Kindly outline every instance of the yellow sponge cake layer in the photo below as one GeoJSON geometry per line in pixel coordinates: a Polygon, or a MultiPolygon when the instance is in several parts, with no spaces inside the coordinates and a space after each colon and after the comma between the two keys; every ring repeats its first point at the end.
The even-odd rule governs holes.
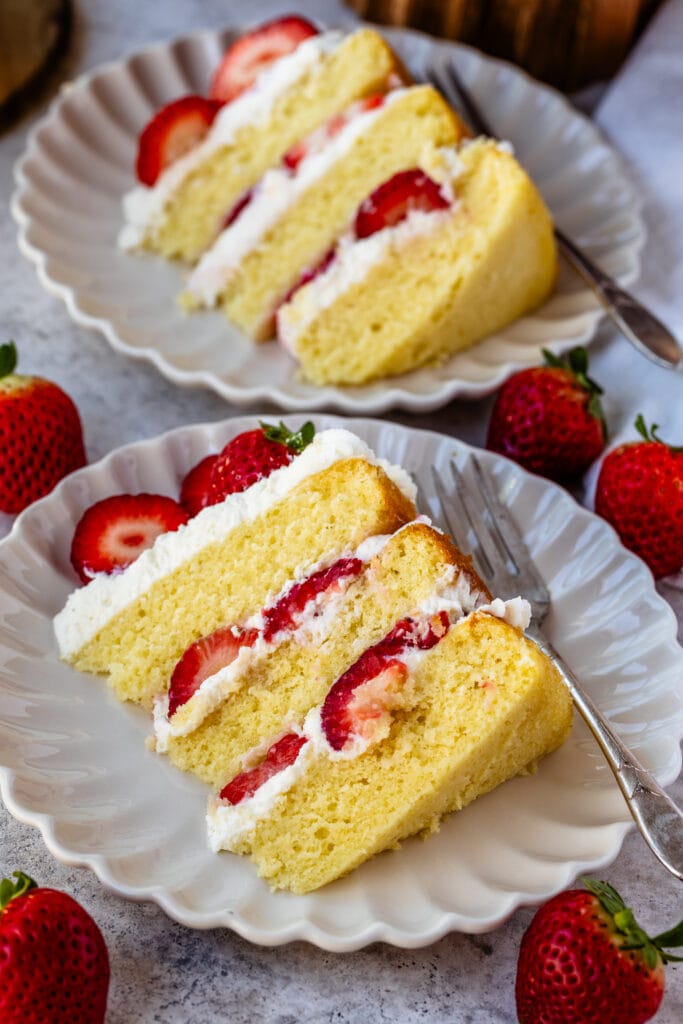
{"type": "Polygon", "coordinates": [[[427,148],[453,145],[468,133],[464,124],[430,85],[389,92],[382,106],[351,116],[349,121],[321,150],[302,160],[293,176],[284,168],[272,171],[257,188],[249,205],[203,257],[189,281],[189,299],[207,271],[216,273],[223,259],[226,269],[223,289],[218,300],[228,318],[257,341],[273,335],[273,313],[285,296],[298,283],[304,271],[316,266],[349,226],[361,201],[386,179],[417,164],[427,148]],[[246,246],[239,247],[241,238],[246,238],[246,246]]]}
{"type": "Polygon", "coordinates": [[[411,677],[414,688],[412,709],[396,714],[388,738],[351,759],[332,759],[321,754],[313,759],[290,790],[241,842],[271,886],[305,893],[340,877],[376,853],[393,847],[409,835],[437,831],[442,816],[462,807],[514,775],[533,769],[537,760],[561,744],[570,730],[572,715],[569,694],[551,664],[519,630],[488,614],[476,613],[450,629],[438,645],[426,653],[411,677]]]}
{"type": "MultiPolygon", "coordinates": [[[[388,76],[400,69],[392,51],[379,34],[369,29],[362,29],[343,38],[332,47],[321,50],[318,57],[297,80],[279,94],[264,117],[252,117],[234,132],[227,143],[212,150],[211,135],[220,131],[221,123],[234,115],[227,108],[246,101],[240,96],[220,112],[205,143],[206,157],[195,163],[170,194],[160,216],[150,226],[141,246],[168,256],[194,262],[217,235],[226,216],[241,196],[259,180],[268,168],[276,165],[291,146],[325,120],[357,99],[386,88],[388,76]]],[[[315,47],[323,37],[315,37],[299,47],[315,47]]]]}
{"type": "MultiPolygon", "coordinates": [[[[397,620],[401,620],[434,593],[452,583],[454,573],[461,574],[463,589],[471,606],[488,599],[489,593],[448,539],[425,523],[417,522],[398,530],[368,563],[362,574],[352,583],[340,604],[334,603],[334,617],[321,637],[308,635],[305,630],[291,636],[248,667],[239,680],[240,688],[232,693],[194,729],[185,735],[167,736],[163,747],[178,767],[194,773],[218,790],[242,768],[242,760],[251,750],[291,728],[292,723],[302,724],[308,710],[321,702],[336,679],[346,670],[359,652],[381,640],[397,620]]],[[[177,710],[171,721],[182,718],[183,707],[177,710]]],[[[198,699],[196,694],[186,708],[192,714],[191,704],[198,699]]]]}
{"type": "Polygon", "coordinates": [[[357,440],[345,431],[325,431],[291,463],[249,489],[205,510],[174,534],[164,534],[121,575],[93,581],[73,595],[54,623],[62,656],[81,670],[107,674],[119,698],[150,706],[155,695],[165,691],[175,663],[190,643],[227,623],[239,623],[262,608],[273,595],[305,572],[305,567],[333,557],[334,553],[357,547],[369,535],[391,533],[415,517],[408,479],[397,477],[401,490],[379,466],[362,457],[342,457],[344,452],[357,449],[357,440]],[[292,478],[300,481],[255,515],[239,516],[250,501],[263,501],[292,478]],[[341,456],[326,468],[304,475],[331,448],[341,456]],[[224,517],[233,515],[232,525],[223,531],[224,517]]]}
{"type": "Polygon", "coordinates": [[[279,313],[278,327],[281,340],[300,362],[305,377],[316,384],[358,384],[380,377],[398,374],[441,359],[480,340],[540,304],[549,294],[556,276],[556,253],[551,218],[536,188],[512,155],[491,141],[478,140],[459,149],[454,174],[445,176],[437,161],[422,168],[437,181],[449,180],[456,199],[450,209],[420,214],[348,246],[323,275],[302,287],[279,313]]]}

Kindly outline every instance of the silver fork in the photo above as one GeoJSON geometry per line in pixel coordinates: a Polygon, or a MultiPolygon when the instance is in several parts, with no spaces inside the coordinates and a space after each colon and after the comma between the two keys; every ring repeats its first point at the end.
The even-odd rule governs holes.
{"type": "Polygon", "coordinates": [[[660,861],[673,874],[683,881],[683,814],[630,750],[623,744],[577,678],[545,636],[541,627],[550,607],[549,592],[518,529],[476,456],[469,456],[473,471],[468,481],[453,460],[449,463],[453,479],[450,485],[431,467],[433,489],[429,487],[428,470],[422,467],[415,474],[423,494],[436,492],[444,523],[461,549],[472,554],[481,575],[496,597],[509,598],[520,595],[530,602],[532,613],[532,623],[526,633],[556,666],[569,690],[575,705],[591,730],[613,772],[635,822],[648,845],[660,861]]]}
{"type": "MultiPolygon", "coordinates": [[[[556,226],[555,235],[560,250],[568,261],[595,293],[602,306],[624,336],[642,354],[662,366],[683,371],[683,349],[670,330],[632,295],[624,290],[607,274],[598,268],[575,243],[556,226]]],[[[431,75],[433,82],[451,105],[462,112],[466,120],[477,132],[495,138],[495,133],[461,80],[451,60],[444,60],[431,75]]]]}

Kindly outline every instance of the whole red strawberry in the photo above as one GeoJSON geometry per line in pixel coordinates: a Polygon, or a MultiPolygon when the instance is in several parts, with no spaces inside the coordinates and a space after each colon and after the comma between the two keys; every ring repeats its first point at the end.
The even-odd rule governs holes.
{"type": "Polygon", "coordinates": [[[683,447],[670,447],[657,436],[657,424],[649,430],[640,414],[634,423],[644,441],[622,444],[607,454],[601,467],[596,489],[595,508],[616,530],[625,546],[643,559],[657,579],[683,569],[683,447]]]}
{"type": "Polygon", "coordinates": [[[11,342],[0,347],[0,511],[13,514],[21,511],[32,502],[46,494],[68,473],[83,466],[86,460],[81,423],[77,409],[67,394],[54,383],[39,377],[15,374],[17,355],[15,345],[11,342]]]}
{"type": "Polygon", "coordinates": [[[40,888],[25,874],[16,870],[12,876],[17,880],[3,879],[0,883],[0,1020],[6,1024],[102,1024],[105,1018],[110,969],[106,946],[99,928],[87,912],[68,894],[47,888],[40,888]]]}
{"type": "Polygon", "coordinates": [[[486,445],[491,450],[504,455],[531,471],[560,482],[572,480],[581,475],[597,457],[604,447],[606,436],[605,424],[599,397],[603,390],[587,375],[588,361],[585,349],[578,347],[571,350],[567,358],[560,358],[544,349],[546,365],[532,368],[514,374],[501,388],[492,412],[486,445]]]}
{"type": "Polygon", "coordinates": [[[664,989],[664,963],[681,959],[663,951],[664,947],[683,946],[683,923],[651,940],[638,925],[633,914],[613,887],[604,882],[582,879],[586,889],[565,891],[554,897],[537,912],[522,940],[516,977],[516,1003],[519,1024],[642,1024],[654,1015],[662,1000],[664,989]]]}
{"type": "Polygon", "coordinates": [[[290,463],[313,439],[315,432],[314,425],[309,421],[293,434],[282,422],[277,426],[261,422],[259,429],[245,432],[232,439],[221,451],[211,471],[211,504],[221,501],[230,494],[243,491],[274,471],[290,463]]]}

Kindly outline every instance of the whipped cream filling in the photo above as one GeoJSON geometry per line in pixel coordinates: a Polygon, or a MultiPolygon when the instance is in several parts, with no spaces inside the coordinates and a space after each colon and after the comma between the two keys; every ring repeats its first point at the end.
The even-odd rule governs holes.
{"type": "Polygon", "coordinates": [[[385,228],[363,239],[357,240],[350,234],[343,236],[339,241],[335,257],[327,269],[296,292],[293,300],[280,307],[277,316],[278,338],[286,350],[295,356],[298,340],[318,314],[333,303],[354,285],[364,280],[372,268],[385,260],[390,250],[400,250],[411,243],[414,239],[436,233],[453,215],[453,207],[427,212],[412,209],[407,217],[396,225],[385,228]]]}
{"type": "Polygon", "coordinates": [[[111,575],[101,574],[71,594],[64,608],[54,619],[54,627],[61,657],[70,659],[117,615],[137,600],[157,581],[193,558],[207,546],[222,540],[233,529],[262,515],[306,479],[340,461],[351,458],[361,458],[382,468],[395,485],[414,503],[417,489],[405,470],[376,457],[366,443],[346,429],[330,429],[317,434],[304,451],[289,463],[241,493],[230,495],[222,503],[207,507],[176,531],[160,535],[152,547],[144,552],[123,572],[111,575]]]}
{"type": "Polygon", "coordinates": [[[247,254],[255,249],[267,233],[297,201],[301,195],[328,172],[330,168],[348,152],[359,137],[369,130],[377,119],[396,98],[406,92],[403,88],[388,94],[382,106],[366,111],[360,111],[335,135],[304,158],[293,173],[284,166],[268,170],[257,186],[254,195],[235,221],[220,234],[212,246],[202,257],[187,281],[186,290],[198,299],[202,305],[210,307],[215,304],[247,254]]]}
{"type": "MultiPolygon", "coordinates": [[[[335,585],[316,594],[306,605],[298,625],[292,630],[280,630],[269,642],[263,635],[267,620],[262,609],[244,623],[244,629],[256,629],[260,634],[253,645],[240,648],[237,657],[229,664],[206,678],[187,703],[170,719],[168,715],[169,697],[168,692],[155,699],[153,712],[154,726],[154,749],[160,753],[166,752],[171,738],[190,734],[224,701],[239,689],[245,673],[257,662],[266,657],[287,638],[302,644],[319,645],[330,632],[350,586],[357,576],[342,579],[341,585],[335,585]]],[[[341,553],[334,553],[312,565],[298,568],[293,578],[279,593],[266,602],[265,609],[275,607],[295,585],[342,559],[358,558],[365,568],[395,534],[383,534],[366,538],[355,551],[348,549],[341,553]]]]}
{"type": "MultiPolygon", "coordinates": [[[[235,805],[214,796],[209,799],[206,816],[209,845],[213,851],[234,849],[240,839],[249,833],[260,820],[270,815],[276,806],[297,781],[302,777],[316,757],[325,756],[333,760],[350,760],[362,754],[373,743],[372,739],[358,737],[339,752],[331,748],[323,730],[321,720],[322,704],[309,710],[302,728],[293,727],[287,730],[306,737],[308,742],[304,744],[293,763],[272,777],[250,797],[235,805]]],[[[468,578],[451,567],[429,598],[420,605],[414,617],[426,620],[443,611],[447,612],[452,625],[460,623],[475,612],[486,612],[517,626],[520,621],[529,621],[530,613],[528,602],[519,597],[506,601],[498,599],[486,604],[483,594],[472,586],[468,578]]],[[[404,663],[412,676],[430,651],[408,647],[395,657],[404,663]]],[[[277,737],[251,750],[244,758],[245,767],[259,762],[277,737]]]]}
{"type": "Polygon", "coordinates": [[[165,169],[152,187],[140,185],[127,192],[123,199],[123,211],[126,224],[119,234],[118,247],[127,250],[137,248],[162,215],[167,204],[175,191],[189,174],[218,149],[232,144],[237,133],[247,125],[262,123],[267,120],[278,98],[341,44],[345,37],[343,32],[334,30],[305,39],[294,51],[273,62],[264,69],[251,87],[231,102],[224,105],[217,114],[207,135],[200,143],[165,169]]]}

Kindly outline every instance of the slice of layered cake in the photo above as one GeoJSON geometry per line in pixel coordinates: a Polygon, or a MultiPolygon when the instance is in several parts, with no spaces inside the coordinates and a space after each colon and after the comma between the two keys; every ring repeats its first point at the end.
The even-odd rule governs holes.
{"type": "Polygon", "coordinates": [[[316,384],[357,384],[402,372],[442,359],[470,345],[539,305],[549,294],[556,276],[556,252],[551,218],[535,186],[506,147],[481,138],[458,148],[430,152],[415,169],[398,174],[369,195],[359,208],[352,226],[325,262],[278,311],[278,337],[300,364],[306,378],[316,384]]]}
{"type": "Polygon", "coordinates": [[[147,495],[107,497],[86,512],[76,528],[71,559],[87,585],[73,593],[54,624],[62,656],[78,668],[109,675],[119,697],[154,707],[154,748],[211,785],[207,819],[211,848],[249,855],[271,887],[303,893],[327,884],[412,834],[437,831],[441,818],[518,773],[527,771],[562,742],[571,727],[571,699],[556,670],[523,634],[530,612],[524,599],[496,600],[449,539],[415,511],[415,489],[404,471],[377,458],[359,438],[340,428],[314,435],[311,423],[292,434],[282,425],[239,434],[218,454],[203,459],[184,480],[180,495],[192,518],[171,498],[147,495]],[[101,506],[119,519],[102,525],[101,506]]]}
{"type": "Polygon", "coordinates": [[[210,800],[208,818],[211,846],[250,855],[271,886],[303,894],[342,876],[378,852],[393,848],[409,835],[434,833],[444,815],[460,808],[515,775],[533,770],[538,759],[562,744],[571,729],[571,700],[555,669],[516,626],[490,612],[506,615],[505,607],[476,607],[476,599],[459,603],[443,591],[394,624],[383,639],[358,655],[304,722],[255,751],[242,772],[228,781],[218,797],[210,800]]]}
{"type": "Polygon", "coordinates": [[[215,238],[238,200],[299,141],[322,123],[357,100],[383,91],[403,73],[394,54],[378,33],[364,28],[347,35],[336,31],[320,33],[307,19],[291,16],[272,21],[241,37],[229,48],[213,79],[209,97],[185,96],[159,111],[141,134],[137,162],[139,185],[124,198],[125,227],[120,238],[121,247],[150,249],[165,256],[194,261],[215,238]]]}
{"type": "Polygon", "coordinates": [[[200,261],[189,278],[182,303],[187,307],[220,305],[228,317],[255,340],[265,340],[274,335],[274,315],[279,305],[295,290],[301,279],[325,258],[352,221],[359,203],[386,179],[419,163],[430,150],[455,144],[468,133],[464,124],[430,85],[397,89],[361,100],[334,117],[286,153],[280,167],[271,170],[240,203],[233,219],[200,261]]]}
{"type": "Polygon", "coordinates": [[[289,584],[308,578],[311,566],[332,565],[344,552],[356,550],[369,536],[390,533],[415,517],[414,487],[405,472],[378,459],[360,439],[343,429],[321,432],[300,452],[243,490],[205,508],[173,532],[163,533],[123,571],[96,574],[87,585],[73,592],[54,623],[61,656],[81,670],[108,675],[118,697],[151,706],[153,698],[167,689],[174,666],[189,644],[227,624],[245,622],[263,608],[289,584]]]}

